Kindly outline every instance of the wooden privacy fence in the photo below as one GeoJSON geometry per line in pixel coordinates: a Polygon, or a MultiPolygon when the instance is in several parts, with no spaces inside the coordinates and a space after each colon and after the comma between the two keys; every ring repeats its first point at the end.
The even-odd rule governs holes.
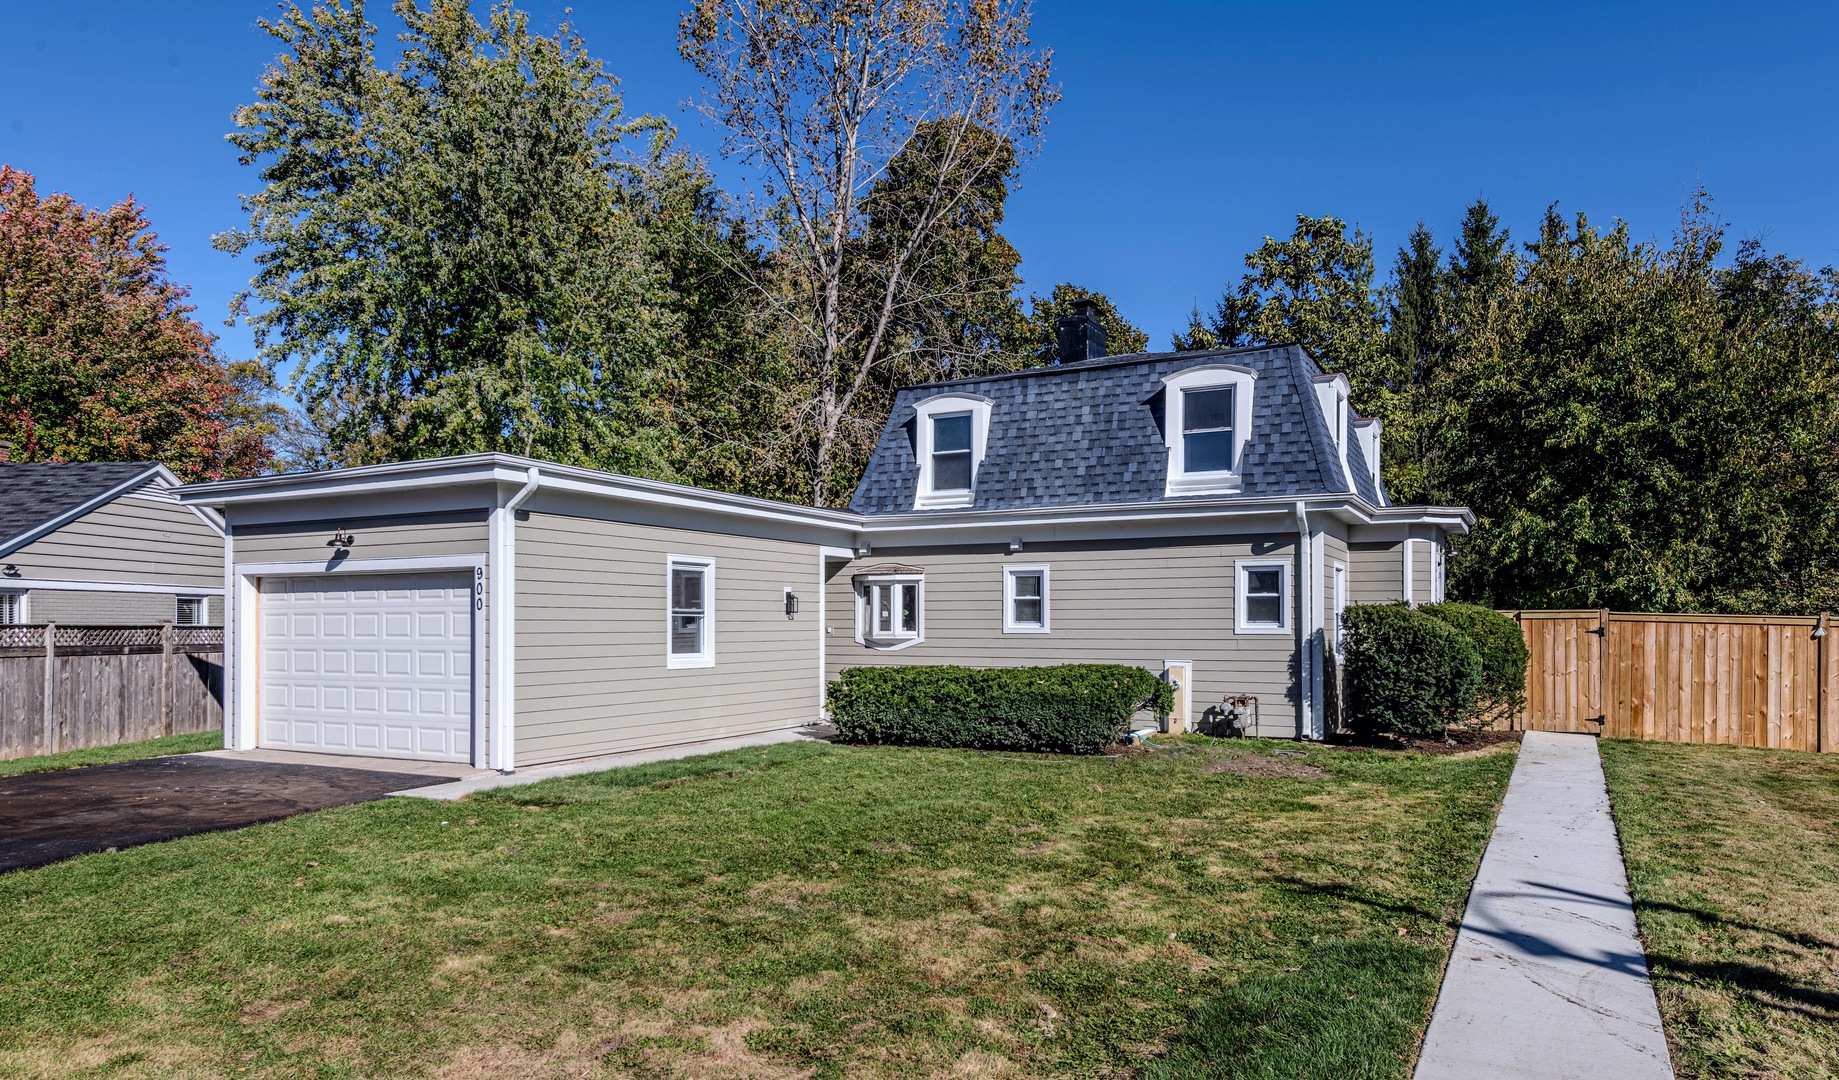
{"type": "Polygon", "coordinates": [[[165,623],[156,626],[104,627],[51,625],[0,625],[0,760],[142,740],[172,734],[222,729],[223,631],[218,627],[179,627],[165,623]]]}
{"type": "Polygon", "coordinates": [[[1523,726],[1530,730],[1594,733],[1610,737],[1832,752],[1839,751],[1839,652],[1828,633],[1829,617],[1628,614],[1599,611],[1522,611],[1512,613],[1522,627],[1530,654],[1523,726]]]}

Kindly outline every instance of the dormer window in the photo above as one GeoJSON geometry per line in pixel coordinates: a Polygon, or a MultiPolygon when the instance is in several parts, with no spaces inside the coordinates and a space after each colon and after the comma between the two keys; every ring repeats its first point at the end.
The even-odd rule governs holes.
{"type": "Polygon", "coordinates": [[[970,394],[943,394],[917,402],[915,409],[915,453],[920,468],[915,500],[915,509],[970,507],[974,502],[977,472],[984,458],[988,440],[992,400],[970,394]]]}
{"type": "Polygon", "coordinates": [[[1255,372],[1235,365],[1208,365],[1184,369],[1165,378],[1165,428],[1168,457],[1166,492],[1169,496],[1237,493],[1242,487],[1242,457],[1249,436],[1255,372]]]}
{"type": "Polygon", "coordinates": [[[1182,392],[1183,442],[1185,470],[1190,473],[1232,473],[1234,464],[1234,387],[1188,389],[1182,392]]]}
{"type": "Polygon", "coordinates": [[[972,486],[972,416],[969,412],[932,416],[932,491],[937,492],[971,491],[972,486]]]}

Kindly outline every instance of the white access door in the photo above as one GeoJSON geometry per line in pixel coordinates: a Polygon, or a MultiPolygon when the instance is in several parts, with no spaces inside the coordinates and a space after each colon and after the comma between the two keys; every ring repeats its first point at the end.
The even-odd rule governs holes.
{"type": "Polygon", "coordinates": [[[418,573],[410,574],[336,574],[260,579],[259,747],[462,762],[472,759],[473,684],[472,595],[470,576],[464,573],[418,573]]]}

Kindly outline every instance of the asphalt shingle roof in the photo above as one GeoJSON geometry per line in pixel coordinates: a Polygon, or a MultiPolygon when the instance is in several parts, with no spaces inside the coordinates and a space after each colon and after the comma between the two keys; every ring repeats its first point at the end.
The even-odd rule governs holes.
{"type": "MultiPolygon", "coordinates": [[[[1161,500],[1165,498],[1164,377],[1190,367],[1226,362],[1255,370],[1252,431],[1242,456],[1242,497],[1339,493],[1349,490],[1331,434],[1314,399],[1313,379],[1322,370],[1301,346],[1287,345],[1198,352],[1140,354],[1030,369],[1017,373],[910,387],[897,393],[890,416],[850,508],[862,514],[912,512],[919,468],[914,453],[915,403],[946,392],[974,393],[993,400],[986,455],[976,474],[973,508],[994,510],[1161,500]]],[[[1377,491],[1357,451],[1348,454],[1354,489],[1375,502],[1377,491]]]]}
{"type": "Polygon", "coordinates": [[[62,515],[157,467],[149,463],[0,463],[0,543],[62,515]]]}

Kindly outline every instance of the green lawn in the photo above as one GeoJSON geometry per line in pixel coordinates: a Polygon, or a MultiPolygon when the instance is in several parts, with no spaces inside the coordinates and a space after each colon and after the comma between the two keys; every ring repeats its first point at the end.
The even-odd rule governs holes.
{"type": "Polygon", "coordinates": [[[168,736],[145,741],[24,758],[0,761],[0,777],[122,762],[168,755],[191,753],[222,748],[224,737],[221,730],[168,736]]]}
{"type": "Polygon", "coordinates": [[[1603,756],[1640,926],[1679,1077],[1831,1078],[1839,1075],[1839,755],[1604,740],[1603,756]]]}
{"type": "Polygon", "coordinates": [[[965,752],[786,744],[505,789],[457,805],[397,799],[0,876],[0,1074],[126,1076],[880,1077],[899,1076],[1406,1077],[1467,890],[1513,761],[1511,747],[1458,758],[1309,749],[1319,775],[1245,776],[1246,755],[1285,746],[1251,742],[1129,759],[1018,758],[965,752]]]}

